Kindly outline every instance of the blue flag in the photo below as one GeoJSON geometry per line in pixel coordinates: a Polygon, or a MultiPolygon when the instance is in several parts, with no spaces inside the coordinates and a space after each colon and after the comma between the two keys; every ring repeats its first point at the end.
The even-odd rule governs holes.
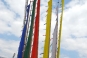
{"type": "Polygon", "coordinates": [[[27,15],[26,20],[26,24],[24,26],[21,39],[19,47],[18,52],[17,58],[22,58],[23,51],[25,38],[26,34],[27,25],[28,19],[29,14],[30,4],[29,4],[26,9],[27,9],[26,12],[26,17],[27,15]]]}

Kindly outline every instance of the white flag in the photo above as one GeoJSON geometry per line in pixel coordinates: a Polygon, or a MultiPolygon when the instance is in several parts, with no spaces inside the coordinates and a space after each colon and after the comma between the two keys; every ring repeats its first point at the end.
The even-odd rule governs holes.
{"type": "Polygon", "coordinates": [[[57,22],[53,33],[53,37],[52,48],[52,53],[51,58],[56,58],[57,45],[57,34],[58,26],[58,22],[57,22]]]}

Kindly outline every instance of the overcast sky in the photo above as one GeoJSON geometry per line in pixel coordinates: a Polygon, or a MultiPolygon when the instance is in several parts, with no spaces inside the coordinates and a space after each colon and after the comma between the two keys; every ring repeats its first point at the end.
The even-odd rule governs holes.
{"type": "MultiPolygon", "coordinates": [[[[87,44],[86,46],[87,42],[87,0],[65,0],[64,14],[63,19],[62,37],[61,44],[61,52],[60,57],[63,58],[87,58],[87,44]]],[[[25,0],[0,0],[0,56],[2,56],[8,58],[12,58],[13,53],[16,53],[17,54],[19,43],[21,38],[20,37],[22,33],[23,20],[24,16],[24,12],[25,0]]],[[[40,15],[40,30],[39,34],[40,32],[39,38],[39,58],[43,56],[41,55],[40,55],[43,51],[43,45],[45,43],[41,41],[44,41],[45,37],[42,35],[45,35],[45,30],[43,29],[46,29],[44,24],[46,23],[46,16],[47,6],[46,8],[48,0],[41,0],[41,5],[40,10],[41,8],[40,15]]],[[[52,34],[54,29],[56,17],[55,8],[57,5],[57,0],[53,0],[53,5],[52,16],[51,33],[51,37],[52,39],[52,34]]],[[[61,11],[60,9],[59,11],[61,11]]]]}

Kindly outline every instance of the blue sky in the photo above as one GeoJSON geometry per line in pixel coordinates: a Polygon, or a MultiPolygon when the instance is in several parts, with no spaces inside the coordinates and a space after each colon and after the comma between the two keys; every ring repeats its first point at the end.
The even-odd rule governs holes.
{"type": "MultiPolygon", "coordinates": [[[[61,58],[87,58],[87,45],[86,47],[87,41],[87,19],[86,21],[87,15],[86,17],[87,10],[86,6],[87,4],[87,0],[81,1],[83,0],[65,0],[65,6],[63,20],[62,38],[61,43],[61,58]]],[[[24,13],[24,5],[25,1],[23,0],[0,0],[0,56],[7,57],[7,58],[11,58],[13,54],[13,53],[17,53],[19,43],[21,36],[23,21],[24,13]]],[[[45,17],[47,13],[46,14],[47,7],[44,6],[47,6],[47,1],[49,0],[41,0],[41,6],[40,25],[40,29],[39,44],[40,42],[39,47],[39,54],[43,52],[43,49],[41,49],[43,46],[44,42],[43,42],[45,37],[42,36],[45,34],[45,30],[42,29],[45,29],[44,23],[46,22],[46,17],[45,17]]],[[[55,23],[56,18],[54,6],[55,7],[57,6],[55,5],[57,1],[58,0],[53,0],[52,20],[51,31],[51,37],[52,39],[52,34],[54,29],[55,23]]],[[[39,55],[40,58],[43,55],[39,55]]]]}
{"type": "Polygon", "coordinates": [[[73,51],[61,49],[61,54],[65,54],[67,56],[71,58],[79,58],[79,56],[77,52],[75,51],[73,51]]]}

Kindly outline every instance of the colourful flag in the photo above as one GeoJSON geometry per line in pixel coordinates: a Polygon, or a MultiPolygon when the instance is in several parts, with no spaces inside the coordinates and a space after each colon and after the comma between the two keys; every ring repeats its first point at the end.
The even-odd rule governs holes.
{"type": "Polygon", "coordinates": [[[19,45],[18,54],[17,58],[22,58],[23,52],[24,44],[26,33],[27,25],[29,12],[30,6],[29,4],[27,7],[27,11],[26,9],[27,13],[26,11],[27,15],[27,20],[25,25],[24,26],[22,34],[21,40],[19,45]]]}
{"type": "Polygon", "coordinates": [[[48,12],[46,22],[46,35],[45,40],[44,49],[43,58],[49,58],[49,53],[50,41],[50,33],[51,27],[50,29],[51,25],[51,20],[52,8],[52,0],[50,0],[48,3],[48,9],[47,14],[48,12]]]}
{"type": "Polygon", "coordinates": [[[56,22],[56,25],[54,30],[53,35],[52,47],[52,51],[51,58],[56,58],[56,53],[57,49],[56,51],[57,45],[57,36],[58,26],[58,22],[56,22]]]}
{"type": "Polygon", "coordinates": [[[31,45],[32,41],[33,28],[35,15],[35,12],[36,0],[34,0],[33,5],[32,15],[31,19],[31,23],[30,28],[29,35],[25,49],[24,54],[24,58],[30,58],[31,45]]]}
{"type": "Polygon", "coordinates": [[[60,26],[59,31],[59,35],[58,39],[59,37],[58,42],[58,47],[57,58],[60,58],[60,46],[61,38],[62,28],[62,24],[63,16],[64,4],[64,0],[62,0],[61,5],[62,3],[62,12],[60,16],[60,26]]]}
{"type": "Polygon", "coordinates": [[[37,12],[36,16],[35,20],[36,18],[35,22],[35,26],[34,37],[32,49],[31,56],[31,58],[38,58],[38,47],[39,35],[39,22],[40,10],[40,0],[38,0],[37,7],[37,12]]]}

